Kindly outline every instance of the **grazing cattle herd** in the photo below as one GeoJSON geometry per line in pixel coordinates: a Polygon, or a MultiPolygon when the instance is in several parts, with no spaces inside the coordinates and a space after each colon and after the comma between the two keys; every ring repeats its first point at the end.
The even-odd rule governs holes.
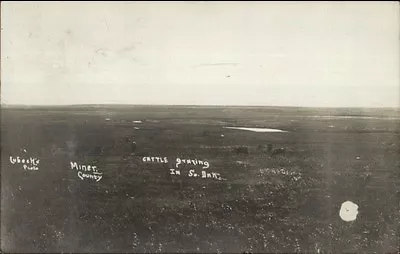
{"type": "MultiPolygon", "coordinates": [[[[259,145],[257,148],[258,152],[270,154],[270,156],[285,156],[286,154],[286,149],[282,147],[277,148],[275,149],[273,148],[273,144],[269,144],[265,145],[259,145]]],[[[238,154],[249,154],[249,147],[245,146],[241,146],[233,148],[233,151],[238,154]]]]}
{"type": "Polygon", "coordinates": [[[272,150],[271,155],[274,156],[282,155],[284,156],[286,152],[285,148],[277,148],[279,149],[272,150]]]}
{"type": "MultiPolygon", "coordinates": [[[[148,154],[143,151],[140,151],[140,149],[138,149],[137,144],[135,140],[135,137],[131,136],[127,136],[129,137],[126,137],[124,142],[119,142],[121,143],[125,143],[123,145],[125,151],[129,150],[129,155],[147,156],[146,155],[148,154]]],[[[269,144],[265,145],[260,145],[257,147],[257,151],[263,153],[268,154],[272,157],[279,156],[285,156],[286,154],[286,149],[282,147],[274,148],[273,144],[269,144]]],[[[249,146],[235,146],[237,147],[233,147],[232,151],[237,154],[249,154],[250,150],[249,146]]],[[[104,155],[107,149],[104,147],[100,146],[96,146],[94,149],[94,153],[97,155],[104,155]]],[[[113,146],[114,149],[117,146],[113,146]]],[[[121,145],[121,144],[118,145],[121,146],[121,145]]]]}

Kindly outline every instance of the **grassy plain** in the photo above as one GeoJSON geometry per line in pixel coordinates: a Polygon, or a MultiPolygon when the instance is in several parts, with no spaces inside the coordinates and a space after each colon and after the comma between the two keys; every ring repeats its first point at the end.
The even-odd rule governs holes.
{"type": "Polygon", "coordinates": [[[5,252],[202,252],[361,252],[394,253],[399,250],[400,214],[400,113],[392,109],[330,109],[249,107],[74,106],[64,107],[1,108],[1,249],[5,252]],[[206,160],[210,163],[209,171],[218,172],[224,180],[191,178],[186,175],[193,167],[200,175],[201,167],[192,165],[180,166],[182,175],[172,176],[169,169],[175,167],[176,157],[206,160]],[[81,180],[70,166],[71,161],[98,166],[104,177],[99,182],[89,179],[81,180]],[[10,163],[9,156],[36,156],[40,160],[39,171],[24,171],[20,165],[10,163]],[[345,223],[338,214],[342,203],[349,200],[359,205],[357,220],[345,223]],[[222,128],[225,126],[266,127],[289,131],[284,133],[260,133],[222,128]],[[143,156],[168,157],[168,164],[143,162],[143,156]],[[271,143],[274,149],[285,148],[286,154],[273,156],[261,147],[271,143]],[[133,156],[126,137],[135,137],[137,148],[133,156]],[[248,147],[249,154],[235,152],[234,147],[248,147]]]}

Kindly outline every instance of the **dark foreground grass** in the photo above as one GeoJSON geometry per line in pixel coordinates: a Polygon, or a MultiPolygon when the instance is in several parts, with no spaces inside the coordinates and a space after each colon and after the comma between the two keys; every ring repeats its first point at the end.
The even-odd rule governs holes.
{"type": "Polygon", "coordinates": [[[388,114],[372,111],[373,118],[315,118],[316,114],[325,115],[330,112],[295,109],[249,108],[184,108],[178,107],[59,108],[2,109],[1,208],[1,247],[4,252],[203,252],[361,252],[394,253],[399,250],[400,192],[399,119],[381,117],[388,114]],[[220,173],[225,181],[187,177],[190,166],[182,166],[181,177],[170,175],[169,168],[174,167],[176,157],[207,160],[210,164],[209,170],[220,173]],[[70,161],[97,165],[104,174],[99,182],[78,179],[76,170],[70,169],[70,161]],[[19,166],[10,164],[9,156],[23,155],[22,147],[26,149],[28,154],[40,158],[39,171],[25,171],[19,166]],[[359,214],[354,222],[344,222],[339,216],[340,205],[347,199],[359,205],[359,214]],[[287,130],[287,133],[260,133],[223,129],[224,126],[270,127],[287,130]],[[285,148],[286,154],[273,157],[259,146],[273,143],[274,148],[285,148]],[[168,164],[143,163],[142,156],[168,157],[168,164]],[[126,142],[127,136],[134,136],[137,143],[136,155],[131,155],[130,146],[126,142]],[[237,146],[248,147],[249,154],[237,154],[232,149],[237,146]],[[131,121],[142,120],[141,124],[131,121]]]}

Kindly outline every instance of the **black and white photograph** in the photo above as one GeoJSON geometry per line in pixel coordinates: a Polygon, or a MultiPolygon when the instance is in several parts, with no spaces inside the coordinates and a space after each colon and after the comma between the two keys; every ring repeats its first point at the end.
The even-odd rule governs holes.
{"type": "Polygon", "coordinates": [[[84,1],[24,2],[2,1],[1,6],[1,253],[400,253],[400,4],[396,1],[314,1],[263,2],[251,1],[84,1]]]}

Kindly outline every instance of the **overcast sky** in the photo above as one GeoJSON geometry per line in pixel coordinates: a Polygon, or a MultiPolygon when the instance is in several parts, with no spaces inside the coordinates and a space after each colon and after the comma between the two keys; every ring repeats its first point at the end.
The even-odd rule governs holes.
{"type": "Polygon", "coordinates": [[[399,106],[400,83],[399,44],[399,4],[395,2],[307,2],[280,3],[276,2],[171,2],[167,3],[85,2],[1,2],[1,102],[8,104],[128,104],[253,105],[369,107],[399,106]]]}

